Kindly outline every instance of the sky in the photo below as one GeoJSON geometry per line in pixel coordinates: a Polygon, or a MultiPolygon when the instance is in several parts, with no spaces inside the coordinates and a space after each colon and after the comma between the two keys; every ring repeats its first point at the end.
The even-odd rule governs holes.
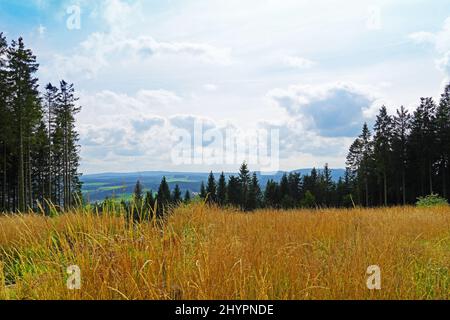
{"type": "Polygon", "coordinates": [[[422,1],[416,0],[370,1],[244,0],[78,0],[1,0],[0,5],[0,28],[10,40],[21,36],[38,57],[41,88],[50,81],[55,84],[62,79],[74,83],[82,110],[77,117],[77,126],[81,139],[81,171],[85,173],[169,170],[174,171],[232,171],[237,169],[240,154],[228,163],[216,154],[220,134],[234,130],[242,141],[263,141],[258,134],[265,132],[277,142],[277,169],[288,170],[323,166],[326,162],[333,168],[343,168],[349,146],[359,133],[364,122],[372,124],[379,108],[384,104],[392,114],[401,104],[413,111],[422,96],[430,96],[437,99],[450,78],[450,6],[447,0],[422,1]],[[198,123],[206,134],[198,145],[192,140],[191,156],[201,149],[202,161],[174,161],[174,151],[180,146],[181,132],[197,133],[198,123]]]}

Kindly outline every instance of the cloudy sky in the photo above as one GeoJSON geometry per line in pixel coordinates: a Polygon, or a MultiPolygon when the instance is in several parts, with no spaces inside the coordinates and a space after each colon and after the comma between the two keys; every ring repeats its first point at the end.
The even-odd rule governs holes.
{"type": "Polygon", "coordinates": [[[240,130],[277,129],[280,135],[280,167],[285,170],[318,166],[328,163],[333,167],[344,167],[348,146],[358,134],[364,122],[372,122],[377,109],[384,103],[393,111],[402,104],[411,109],[417,105],[420,96],[438,97],[450,74],[450,8],[448,0],[343,1],[267,0],[119,0],[78,1],[35,0],[1,0],[0,5],[0,29],[11,39],[21,35],[38,56],[41,67],[39,73],[41,84],[58,81],[63,78],[75,84],[83,110],[78,118],[82,149],[82,171],[86,173],[159,170],[200,171],[223,169],[223,165],[201,164],[175,164],[171,159],[174,128],[192,129],[195,120],[201,120],[205,127],[218,129],[235,128],[240,130]]]}

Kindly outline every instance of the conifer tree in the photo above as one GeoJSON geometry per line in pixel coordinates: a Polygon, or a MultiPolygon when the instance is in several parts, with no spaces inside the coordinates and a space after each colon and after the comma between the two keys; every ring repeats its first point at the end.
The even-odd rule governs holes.
{"type": "Polygon", "coordinates": [[[134,190],[133,199],[134,205],[137,210],[140,210],[142,206],[143,202],[143,188],[141,182],[138,180],[136,183],[134,190]]]}
{"type": "Polygon", "coordinates": [[[396,174],[400,174],[400,179],[401,181],[399,190],[401,191],[402,204],[405,205],[407,200],[406,197],[406,173],[408,162],[407,148],[408,138],[410,127],[410,123],[411,117],[408,111],[402,106],[396,111],[396,115],[393,120],[394,121],[393,136],[392,149],[393,147],[393,163],[395,168],[399,168],[399,171],[395,170],[396,174]]]}
{"type": "Polygon", "coordinates": [[[436,147],[437,152],[436,157],[439,175],[440,175],[441,191],[443,197],[448,199],[448,193],[447,188],[449,171],[450,153],[450,83],[445,88],[438,107],[437,108],[434,127],[436,131],[436,147]]]}
{"type": "Polygon", "coordinates": [[[373,152],[373,144],[371,140],[371,133],[366,122],[363,127],[362,133],[354,142],[351,146],[347,158],[347,164],[352,172],[352,173],[356,175],[359,183],[358,189],[363,189],[365,194],[364,201],[367,208],[370,204],[369,195],[369,179],[371,171],[372,166],[373,152]]]}
{"type": "Polygon", "coordinates": [[[207,193],[205,185],[203,181],[202,181],[200,190],[200,194],[199,195],[201,199],[206,199],[207,197],[207,193]]]}
{"type": "Polygon", "coordinates": [[[259,184],[258,178],[256,173],[253,173],[252,179],[249,188],[248,198],[246,206],[246,210],[252,211],[257,209],[261,207],[262,203],[262,193],[259,184]]]}
{"type": "Polygon", "coordinates": [[[188,189],[185,194],[184,199],[185,204],[189,204],[191,201],[191,195],[188,189]]]}
{"type": "Polygon", "coordinates": [[[144,208],[146,212],[148,212],[152,213],[154,209],[155,205],[155,200],[154,196],[153,191],[149,191],[145,193],[147,194],[146,195],[144,201],[144,208]]]}
{"type": "Polygon", "coordinates": [[[392,118],[388,115],[386,106],[382,106],[376,120],[375,126],[374,145],[374,151],[375,165],[378,173],[381,177],[382,182],[383,198],[383,202],[386,207],[388,203],[388,185],[387,181],[389,173],[389,169],[391,165],[392,151],[393,123],[392,118]]]}
{"type": "Polygon", "coordinates": [[[328,164],[325,164],[322,177],[323,183],[324,199],[324,203],[327,207],[332,206],[334,200],[333,198],[334,190],[335,192],[334,187],[335,187],[332,179],[332,172],[330,169],[328,164]]]}
{"type": "Polygon", "coordinates": [[[34,76],[38,70],[38,66],[36,59],[31,50],[26,48],[23,39],[19,37],[18,41],[13,41],[8,51],[8,62],[9,66],[8,75],[11,97],[11,105],[15,145],[17,146],[17,158],[18,162],[17,171],[18,182],[17,191],[17,207],[20,212],[32,206],[31,187],[31,182],[29,179],[31,175],[30,159],[31,157],[31,138],[35,127],[38,122],[41,115],[39,94],[38,89],[38,79],[34,76]]]}
{"type": "Polygon", "coordinates": [[[271,208],[279,208],[281,200],[281,195],[279,186],[275,181],[271,180],[270,179],[267,183],[264,193],[264,203],[266,207],[271,208]]]}
{"type": "Polygon", "coordinates": [[[164,176],[159,187],[157,197],[157,214],[159,218],[163,217],[169,208],[169,206],[171,202],[171,194],[169,186],[165,177],[164,176]]]}
{"type": "Polygon", "coordinates": [[[225,176],[223,172],[222,172],[219,179],[217,187],[217,202],[220,206],[224,206],[226,204],[227,200],[227,185],[225,176]]]}
{"type": "Polygon", "coordinates": [[[248,164],[244,162],[241,166],[239,172],[239,182],[240,186],[239,188],[241,193],[240,194],[241,198],[239,204],[242,209],[245,209],[248,198],[249,187],[251,181],[250,172],[248,169],[248,164]]]}
{"type": "Polygon", "coordinates": [[[242,197],[241,194],[241,186],[239,178],[235,177],[236,176],[231,176],[229,179],[227,190],[227,197],[229,202],[232,206],[239,207],[241,206],[242,197]]]}
{"type": "Polygon", "coordinates": [[[210,203],[216,203],[217,199],[216,188],[217,190],[217,188],[214,175],[213,172],[210,172],[208,179],[206,190],[207,195],[209,204],[210,203]]]}
{"type": "Polygon", "coordinates": [[[172,202],[176,205],[180,204],[182,201],[182,196],[180,188],[178,184],[177,184],[174,189],[172,197],[172,202]]]}
{"type": "Polygon", "coordinates": [[[9,164],[8,149],[8,144],[11,140],[10,136],[11,132],[10,123],[11,123],[10,114],[10,110],[8,110],[9,86],[7,79],[7,60],[4,58],[8,48],[6,39],[1,32],[0,35],[0,129],[0,148],[1,154],[0,161],[1,183],[0,196],[1,194],[0,203],[0,212],[7,210],[8,190],[7,181],[9,164]]]}

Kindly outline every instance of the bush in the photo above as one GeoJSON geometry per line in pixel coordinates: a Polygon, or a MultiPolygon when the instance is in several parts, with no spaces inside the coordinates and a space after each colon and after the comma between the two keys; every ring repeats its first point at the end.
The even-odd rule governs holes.
{"type": "Polygon", "coordinates": [[[444,206],[448,206],[448,204],[447,200],[443,198],[436,194],[432,194],[424,197],[419,197],[417,203],[415,204],[419,207],[427,207],[444,206]]]}

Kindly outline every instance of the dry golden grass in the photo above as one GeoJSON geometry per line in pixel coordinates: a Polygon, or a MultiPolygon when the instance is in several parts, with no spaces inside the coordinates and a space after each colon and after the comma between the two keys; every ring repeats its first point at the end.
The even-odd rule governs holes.
{"type": "Polygon", "coordinates": [[[193,205],[178,208],[162,228],[152,224],[130,225],[119,215],[98,216],[86,210],[53,218],[31,215],[0,217],[0,299],[450,299],[450,208],[421,209],[410,207],[367,210],[277,211],[265,210],[250,214],[193,205]],[[366,267],[376,264],[382,269],[382,291],[369,291],[366,286],[366,267]],[[82,289],[73,291],[66,288],[66,267],[77,264],[82,270],[82,289]]]}

